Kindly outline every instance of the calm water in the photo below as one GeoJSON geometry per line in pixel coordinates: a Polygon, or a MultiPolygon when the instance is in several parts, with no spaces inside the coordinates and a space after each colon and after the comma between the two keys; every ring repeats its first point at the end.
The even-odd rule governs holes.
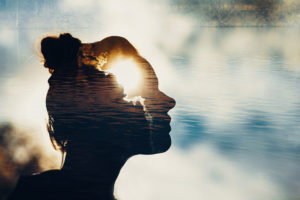
{"type": "MultiPolygon", "coordinates": [[[[186,34],[173,33],[179,37],[167,42],[166,37],[158,36],[157,40],[152,39],[147,44],[138,39],[133,41],[138,47],[153,45],[148,48],[142,48],[141,52],[153,65],[161,82],[161,90],[178,101],[175,108],[169,113],[172,117],[172,135],[173,145],[168,153],[155,156],[139,156],[130,160],[123,170],[118,180],[117,193],[121,199],[187,199],[206,199],[211,200],[223,198],[228,199],[300,199],[300,192],[300,38],[300,30],[295,28],[201,28],[191,25],[186,34]]],[[[45,108],[44,101],[47,88],[48,72],[42,68],[34,45],[41,36],[54,31],[69,31],[85,41],[96,41],[100,37],[94,35],[106,35],[105,30],[111,26],[101,24],[101,31],[90,26],[97,21],[93,21],[88,27],[74,28],[56,23],[50,28],[45,28],[42,23],[31,27],[16,28],[12,27],[0,30],[0,96],[1,122],[13,122],[20,129],[33,129],[38,131],[25,134],[30,144],[21,149],[25,156],[31,156],[30,147],[36,145],[40,147],[42,155],[53,155],[45,131],[45,108]],[[36,137],[43,131],[43,137],[36,137]]],[[[44,169],[57,165],[57,159],[52,162],[49,156],[40,162],[44,169]]],[[[15,158],[20,163],[27,162],[20,158],[20,151],[15,158]]],[[[134,34],[123,32],[130,38],[135,38],[134,34]]],[[[49,18],[43,17],[41,23],[49,18]]]]}

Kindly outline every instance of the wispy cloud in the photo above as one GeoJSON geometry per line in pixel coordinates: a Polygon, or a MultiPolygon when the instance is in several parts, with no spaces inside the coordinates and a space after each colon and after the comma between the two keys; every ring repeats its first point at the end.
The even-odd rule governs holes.
{"type": "Polygon", "coordinates": [[[232,160],[224,157],[217,153],[211,146],[207,146],[203,144],[201,147],[196,147],[188,152],[184,151],[180,151],[174,148],[167,153],[154,156],[137,156],[129,160],[123,169],[117,183],[116,194],[122,199],[143,199],[147,200],[154,199],[208,199],[212,200],[216,199],[249,200],[255,199],[259,200],[268,199],[284,199],[284,194],[278,185],[265,175],[249,171],[242,168],[232,160]]]}

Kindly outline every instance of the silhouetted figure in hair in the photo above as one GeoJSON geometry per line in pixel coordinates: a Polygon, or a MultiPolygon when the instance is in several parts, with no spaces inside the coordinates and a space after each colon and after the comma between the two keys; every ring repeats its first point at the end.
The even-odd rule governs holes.
{"type": "Polygon", "coordinates": [[[32,200],[39,199],[65,200],[70,199],[98,199],[109,200],[113,199],[114,184],[122,167],[129,157],[139,154],[152,154],[164,152],[169,149],[171,143],[170,134],[170,118],[167,112],[175,106],[175,101],[160,91],[158,87],[158,80],[152,67],[125,38],[115,36],[106,38],[99,42],[86,44],[66,33],[56,37],[46,37],[41,42],[41,50],[45,60],[44,66],[50,70],[49,88],[46,101],[47,109],[49,116],[49,123],[48,127],[51,140],[55,148],[67,154],[61,170],[51,170],[35,175],[20,178],[15,190],[10,197],[9,200],[22,199],[28,199],[32,200]],[[136,63],[141,77],[138,87],[133,90],[127,90],[127,100],[124,94],[125,86],[120,85],[117,81],[119,77],[109,72],[114,70],[114,62],[128,59],[136,63]],[[138,97],[136,101],[132,101],[133,97],[138,97]]]}

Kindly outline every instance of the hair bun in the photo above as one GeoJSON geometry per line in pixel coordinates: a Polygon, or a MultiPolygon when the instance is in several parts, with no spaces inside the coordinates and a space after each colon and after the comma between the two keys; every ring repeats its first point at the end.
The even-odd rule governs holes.
{"type": "Polygon", "coordinates": [[[60,34],[59,37],[51,36],[42,39],[41,44],[41,51],[43,55],[45,60],[44,65],[45,67],[50,69],[53,70],[63,67],[64,68],[74,68],[77,54],[79,48],[81,44],[81,42],[79,39],[72,37],[72,35],[68,33],[63,33],[65,34],[60,34]]]}

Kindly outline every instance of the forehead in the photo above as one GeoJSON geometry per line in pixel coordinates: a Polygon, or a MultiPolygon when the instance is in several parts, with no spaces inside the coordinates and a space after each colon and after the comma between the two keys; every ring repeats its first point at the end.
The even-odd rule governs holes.
{"type": "Polygon", "coordinates": [[[137,55],[135,56],[123,56],[112,58],[105,64],[103,66],[101,69],[102,70],[110,72],[115,75],[119,83],[124,87],[125,91],[130,92],[126,89],[131,89],[133,93],[126,95],[133,96],[140,96],[144,97],[148,96],[152,93],[158,91],[158,79],[154,70],[148,61],[142,57],[137,55]]]}

